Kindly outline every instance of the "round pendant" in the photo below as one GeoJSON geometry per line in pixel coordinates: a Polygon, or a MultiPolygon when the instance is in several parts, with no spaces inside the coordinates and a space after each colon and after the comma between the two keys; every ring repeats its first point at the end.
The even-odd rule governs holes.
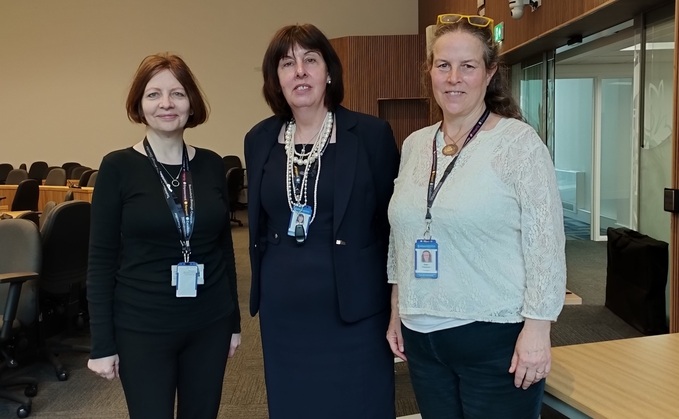
{"type": "Polygon", "coordinates": [[[171,185],[176,188],[177,187],[179,187],[180,183],[178,180],[179,179],[174,179],[171,181],[171,185]]]}
{"type": "Polygon", "coordinates": [[[443,147],[442,152],[444,155],[449,156],[455,155],[458,151],[458,146],[455,144],[448,144],[443,147]]]}

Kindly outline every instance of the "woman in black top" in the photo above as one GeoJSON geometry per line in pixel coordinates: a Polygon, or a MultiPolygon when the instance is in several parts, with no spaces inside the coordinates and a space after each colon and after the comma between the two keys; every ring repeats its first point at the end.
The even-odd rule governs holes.
{"type": "Polygon", "coordinates": [[[160,53],[145,58],[137,70],[126,104],[129,120],[146,125],[146,138],[132,147],[110,153],[102,161],[93,200],[87,288],[91,323],[92,349],[88,367],[106,379],[121,378],[131,419],[173,418],[177,393],[177,418],[217,418],[227,357],[231,357],[240,343],[240,324],[233,245],[230,228],[226,180],[221,158],[212,151],[191,147],[183,142],[184,129],[199,125],[207,119],[209,109],[190,70],[180,57],[160,53]]]}

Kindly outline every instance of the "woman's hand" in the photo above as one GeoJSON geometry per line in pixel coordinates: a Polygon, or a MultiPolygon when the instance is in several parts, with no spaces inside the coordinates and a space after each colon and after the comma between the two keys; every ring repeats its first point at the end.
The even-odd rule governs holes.
{"type": "Polygon", "coordinates": [[[393,354],[404,361],[407,361],[404,351],[404,346],[401,328],[401,324],[398,307],[398,285],[392,285],[391,304],[391,317],[386,336],[393,354]]]}
{"type": "Polygon", "coordinates": [[[235,355],[236,349],[240,346],[241,342],[241,334],[239,333],[233,333],[231,337],[230,346],[229,350],[228,357],[231,358],[235,355]]]}
{"type": "Polygon", "coordinates": [[[94,372],[98,375],[109,380],[113,380],[114,378],[119,377],[119,358],[117,354],[111,356],[95,359],[90,359],[87,364],[88,368],[94,372]]]}
{"type": "Polygon", "coordinates": [[[547,377],[551,368],[551,347],[550,334],[551,322],[547,320],[540,320],[526,319],[523,328],[518,337],[513,355],[509,372],[515,375],[514,383],[517,388],[527,389],[530,385],[534,384],[547,377]]]}

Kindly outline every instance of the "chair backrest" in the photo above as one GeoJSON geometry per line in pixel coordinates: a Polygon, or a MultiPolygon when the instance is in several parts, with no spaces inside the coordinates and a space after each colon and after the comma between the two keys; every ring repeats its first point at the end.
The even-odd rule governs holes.
{"type": "Polygon", "coordinates": [[[35,223],[35,225],[39,227],[40,223],[40,213],[37,211],[25,211],[16,216],[15,218],[21,219],[25,219],[31,221],[35,223]]]}
{"type": "MultiPolygon", "coordinates": [[[[40,234],[35,224],[30,221],[22,219],[8,219],[0,221],[0,243],[2,243],[2,250],[0,254],[0,274],[19,272],[39,272],[42,264],[42,254],[40,234]]],[[[32,325],[37,319],[37,281],[31,280],[23,284],[16,319],[23,325],[32,325]]],[[[4,311],[4,307],[9,288],[8,284],[1,284],[0,289],[0,310],[4,311]]]]}
{"type": "Polygon", "coordinates": [[[22,181],[28,179],[28,172],[23,169],[13,169],[8,172],[5,183],[9,185],[18,185],[22,181]]]}
{"type": "Polygon", "coordinates": [[[39,182],[34,179],[27,179],[20,182],[18,186],[13,200],[11,206],[10,211],[38,211],[39,191],[39,182]]]}
{"type": "Polygon", "coordinates": [[[13,170],[13,166],[11,164],[7,163],[1,163],[0,166],[0,184],[4,184],[8,175],[11,170],[13,170]]]}
{"type": "Polygon", "coordinates": [[[94,169],[90,169],[83,171],[79,178],[78,185],[80,187],[87,186],[89,180],[91,176],[95,171],[94,169]]]}
{"type": "Polygon", "coordinates": [[[25,170],[27,171],[27,167],[26,163],[21,163],[19,167],[20,169],[25,170]]]}
{"type": "Polygon", "coordinates": [[[64,202],[69,201],[73,201],[74,199],[74,195],[73,190],[68,190],[65,195],[64,198],[64,202]]]}
{"type": "Polygon", "coordinates": [[[80,178],[82,174],[83,173],[88,170],[91,170],[91,168],[86,166],[76,166],[78,167],[74,167],[71,171],[70,177],[67,179],[80,179],[80,178]]]}
{"type": "Polygon", "coordinates": [[[98,169],[91,174],[87,184],[86,186],[89,187],[95,187],[95,185],[98,173],[98,169]]]}
{"type": "Polygon", "coordinates": [[[68,177],[69,176],[71,175],[72,170],[76,167],[82,166],[80,165],[82,164],[75,162],[64,162],[61,167],[66,171],[67,178],[72,179],[72,177],[68,177]]]}
{"type": "Polygon", "coordinates": [[[40,283],[40,290],[56,295],[64,295],[70,293],[74,284],[84,284],[86,279],[89,240],[91,203],[85,201],[75,200],[57,204],[50,212],[44,221],[41,231],[42,235],[42,250],[43,256],[40,283]]]}
{"type": "Polygon", "coordinates": [[[28,171],[28,177],[32,179],[37,179],[35,180],[41,181],[46,178],[48,171],[49,166],[46,162],[42,161],[37,161],[32,163],[28,171]]]}
{"type": "Polygon", "coordinates": [[[45,185],[58,186],[66,186],[67,177],[66,170],[62,168],[54,168],[48,173],[44,183],[45,185]]]}
{"type": "Polygon", "coordinates": [[[240,194],[244,187],[244,169],[240,168],[233,167],[227,171],[226,175],[227,185],[227,191],[229,199],[229,203],[232,210],[235,210],[237,205],[239,201],[240,194]]]}
{"type": "Polygon", "coordinates": [[[241,168],[243,167],[241,159],[238,156],[234,155],[227,155],[222,158],[223,162],[224,162],[225,172],[228,172],[228,170],[235,167],[236,168],[241,168]]]}

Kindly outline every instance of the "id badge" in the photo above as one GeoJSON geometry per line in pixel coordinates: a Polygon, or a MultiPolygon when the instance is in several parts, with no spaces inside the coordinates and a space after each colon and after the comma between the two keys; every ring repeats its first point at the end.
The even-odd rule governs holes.
{"type": "Polygon", "coordinates": [[[304,241],[308,233],[308,228],[312,213],[311,207],[307,205],[308,206],[294,206],[291,214],[288,231],[288,236],[295,237],[299,241],[304,241]]]}
{"type": "Polygon", "coordinates": [[[438,245],[435,239],[424,240],[426,239],[421,239],[416,241],[414,249],[415,253],[415,278],[421,278],[438,279],[438,245]]]}
{"type": "MultiPolygon", "coordinates": [[[[198,275],[197,284],[199,285],[203,285],[204,283],[204,264],[197,264],[198,268],[198,275]]],[[[177,285],[177,265],[172,265],[171,270],[172,268],[171,276],[172,274],[172,279],[171,283],[172,287],[177,285]]]]}
{"type": "Polygon", "coordinates": [[[199,274],[200,270],[198,264],[194,262],[190,262],[186,263],[181,263],[172,266],[172,285],[176,286],[176,297],[197,297],[197,287],[199,279],[199,274]]]}

